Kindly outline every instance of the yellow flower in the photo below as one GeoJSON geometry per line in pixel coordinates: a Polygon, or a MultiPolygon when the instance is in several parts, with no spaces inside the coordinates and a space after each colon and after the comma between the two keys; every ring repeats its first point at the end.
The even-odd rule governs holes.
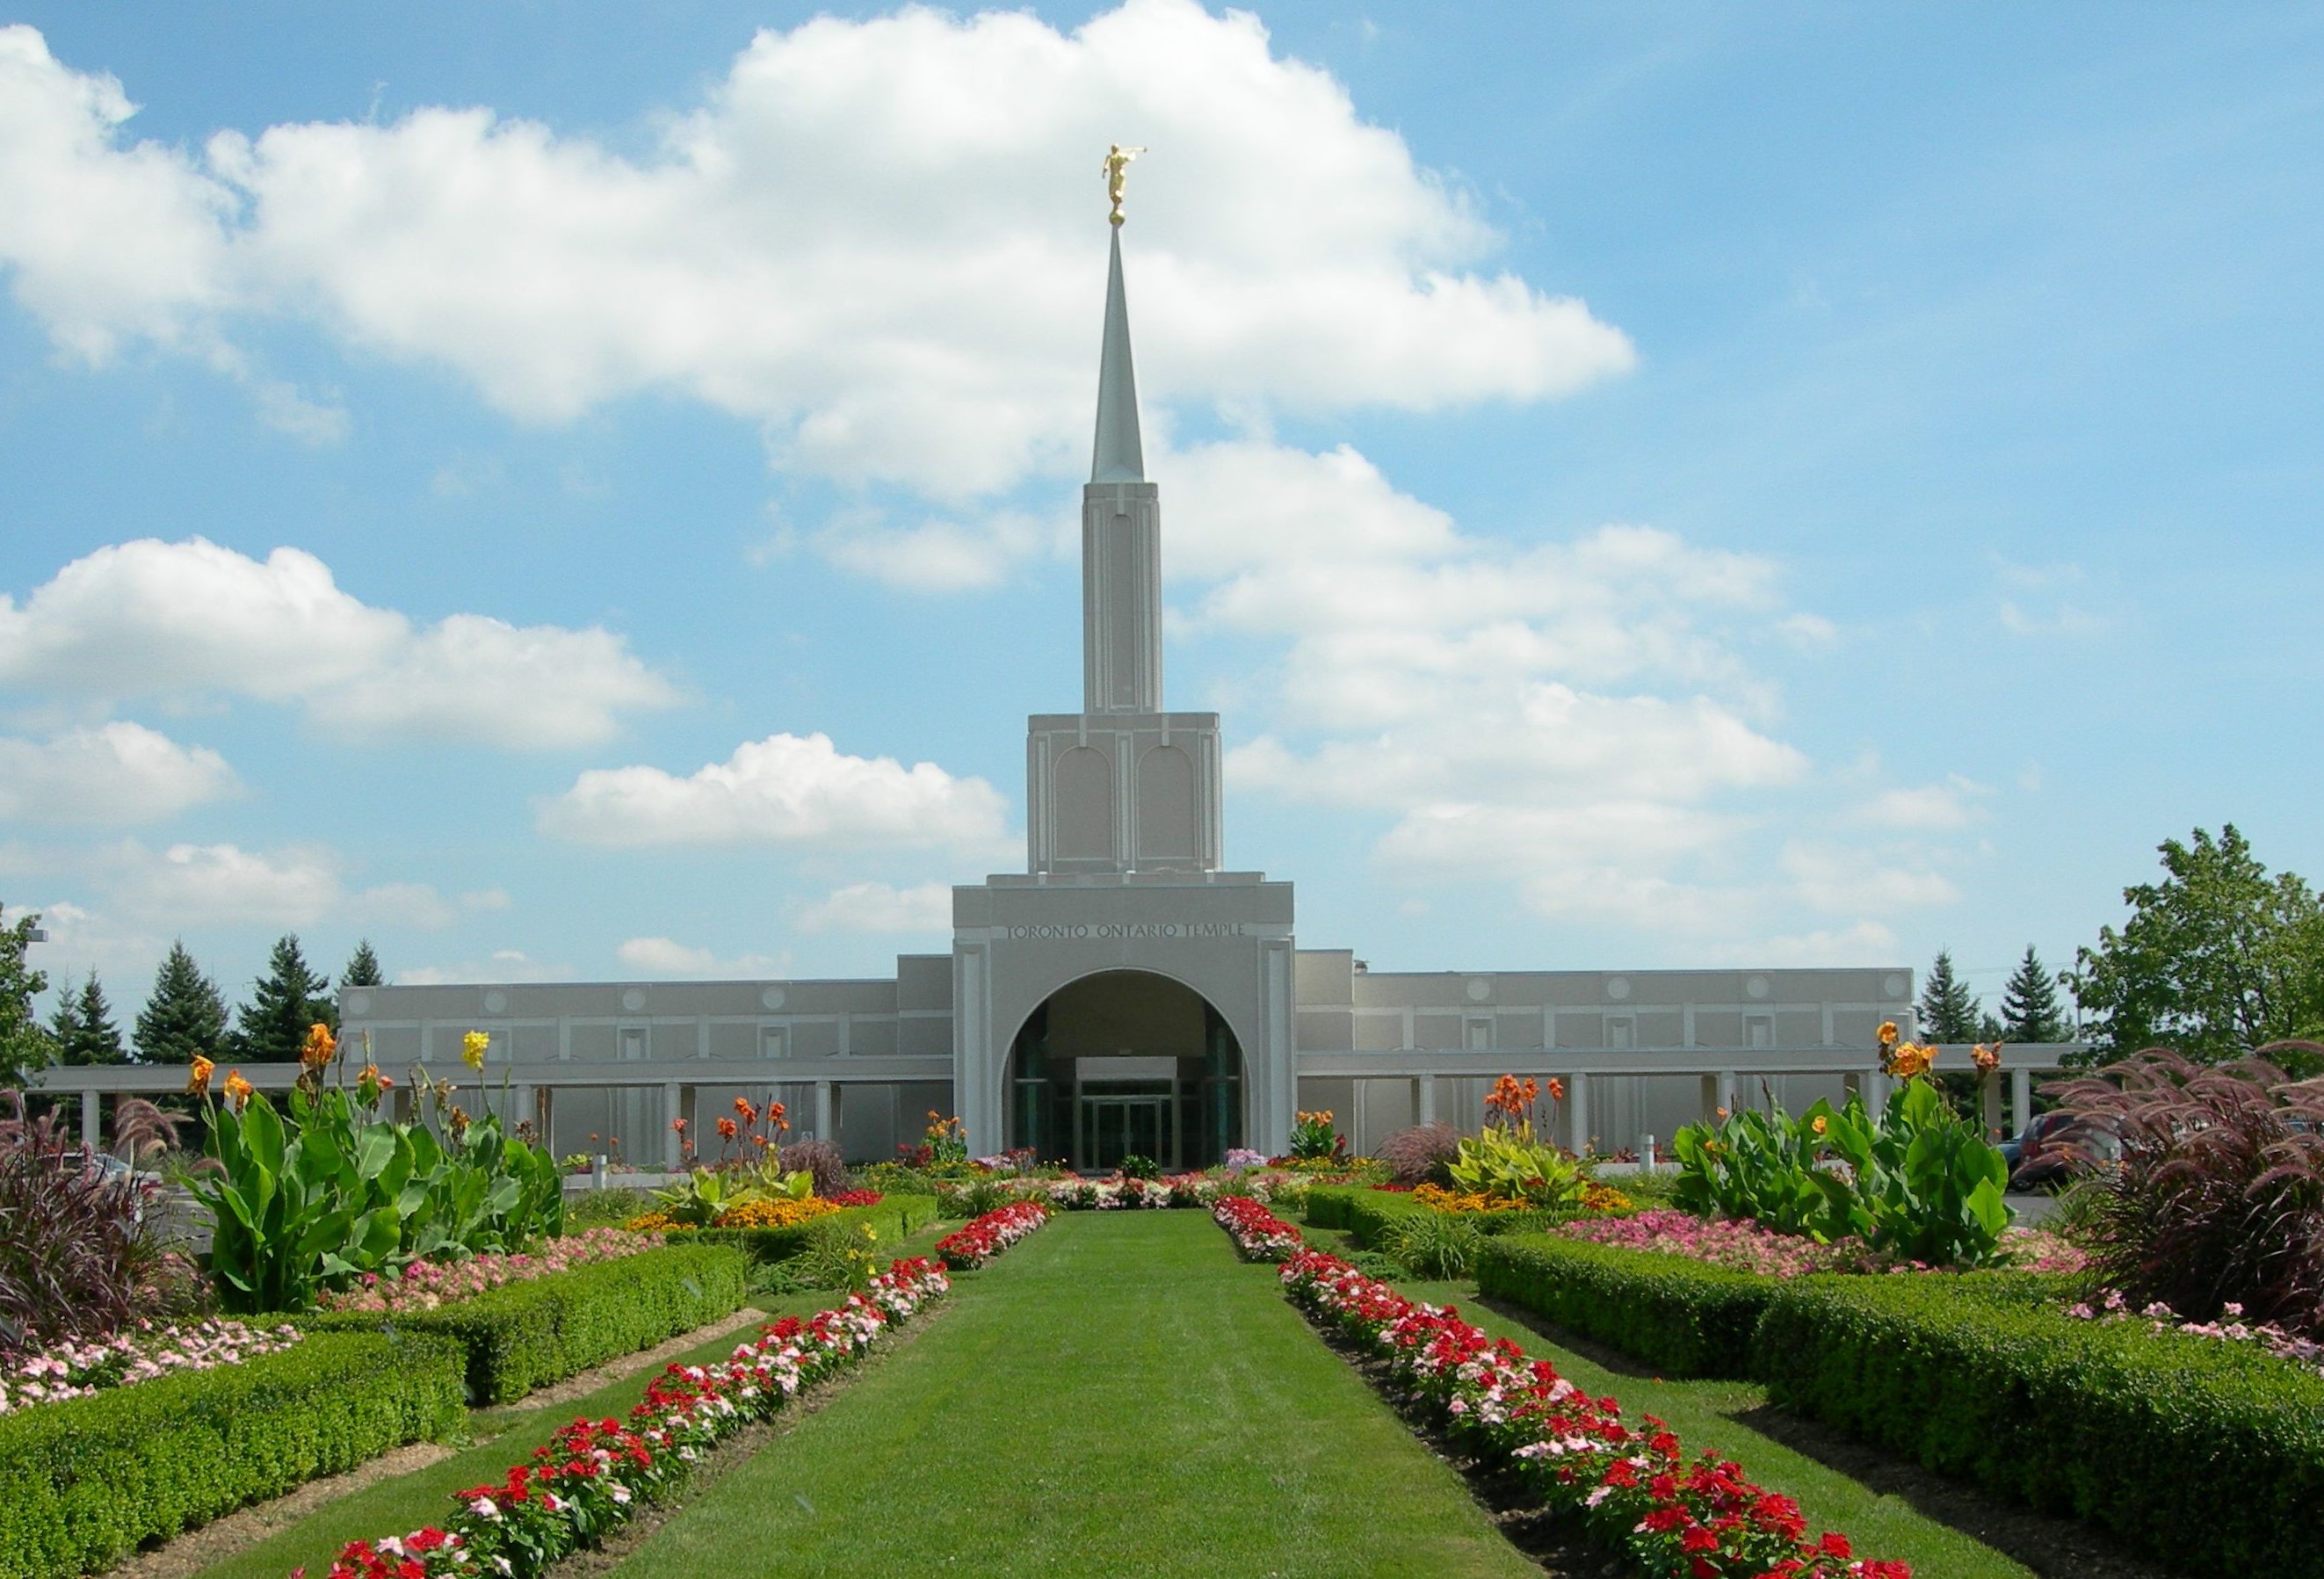
{"type": "Polygon", "coordinates": [[[462,1061],[473,1070],[481,1071],[491,1042],[490,1033],[472,1030],[465,1035],[463,1040],[462,1061]]]}
{"type": "Polygon", "coordinates": [[[189,1081],[186,1089],[189,1094],[207,1096],[215,1067],[213,1060],[197,1054],[192,1061],[189,1081]]]}
{"type": "Polygon", "coordinates": [[[1829,1122],[1826,1116],[1819,1114],[1812,1120],[1812,1128],[1814,1133],[1821,1136],[1827,1132],[1829,1126],[1829,1122]]]}
{"type": "Polygon", "coordinates": [[[254,1086],[236,1070],[231,1070],[225,1083],[225,1093],[237,1113],[244,1110],[250,1098],[254,1093],[254,1086]]]}
{"type": "Polygon", "coordinates": [[[1894,1020],[1889,1020],[1880,1023],[1876,1034],[1879,1045],[1884,1051],[1895,1046],[1899,1037],[1898,1028],[1894,1020]]]}
{"type": "Polygon", "coordinates": [[[1973,1048],[1971,1056],[1974,1065],[1981,1074],[1990,1074],[1997,1068],[2001,1061],[2002,1043],[1989,1045],[1978,1044],[1973,1048]]]}

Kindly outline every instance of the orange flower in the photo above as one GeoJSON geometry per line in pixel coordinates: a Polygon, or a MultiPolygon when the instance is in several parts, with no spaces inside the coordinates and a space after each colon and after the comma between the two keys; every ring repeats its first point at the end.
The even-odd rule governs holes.
{"type": "Polygon", "coordinates": [[[255,1087],[236,1070],[231,1070],[225,1083],[225,1093],[237,1113],[244,1111],[254,1091],[255,1087]]]}
{"type": "Polygon", "coordinates": [[[1979,1044],[1974,1047],[1971,1054],[1972,1061],[1980,1074],[1990,1074],[1999,1067],[2003,1043],[1988,1045],[1979,1044]]]}
{"type": "Polygon", "coordinates": [[[724,1140],[732,1141],[736,1138],[739,1131],[734,1120],[722,1116],[716,1122],[717,1132],[724,1140]]]}
{"type": "Polygon", "coordinates": [[[1894,1020],[1881,1022],[1876,1033],[1879,1046],[1884,1051],[1894,1047],[1899,1037],[1898,1028],[1894,1020]]]}
{"type": "Polygon", "coordinates": [[[1816,1135],[1821,1136],[1826,1133],[1829,1128],[1829,1122],[1826,1116],[1819,1114],[1812,1120],[1812,1131],[1816,1135]]]}
{"type": "Polygon", "coordinates": [[[673,1120],[670,1127],[675,1131],[683,1133],[688,1126],[687,1121],[681,1116],[673,1120]]]}
{"type": "Polygon", "coordinates": [[[301,1067],[309,1070],[318,1070],[329,1064],[337,1054],[338,1042],[327,1025],[318,1022],[311,1025],[300,1054],[301,1067]]]}
{"type": "Polygon", "coordinates": [[[1548,1083],[1548,1091],[1553,1102],[1563,1103],[1566,1095],[1566,1086],[1561,1078],[1552,1077],[1548,1083]]]}
{"type": "Polygon", "coordinates": [[[784,1131],[789,1127],[787,1121],[787,1109],[784,1103],[770,1101],[766,1110],[766,1114],[769,1121],[778,1131],[784,1131]]]}
{"type": "Polygon", "coordinates": [[[737,1095],[733,1100],[733,1106],[742,1123],[747,1124],[756,1123],[758,1117],[758,1111],[746,1096],[737,1095]]]}
{"type": "Polygon", "coordinates": [[[214,1060],[197,1055],[192,1060],[189,1080],[186,1089],[189,1094],[207,1096],[215,1067],[214,1060]]]}

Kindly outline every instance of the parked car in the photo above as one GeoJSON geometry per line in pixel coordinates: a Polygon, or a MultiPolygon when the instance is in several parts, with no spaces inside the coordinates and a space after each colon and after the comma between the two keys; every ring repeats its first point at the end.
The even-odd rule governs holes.
{"type": "Polygon", "coordinates": [[[2008,1187],[2015,1192],[2054,1188],[2080,1174],[2120,1159],[2121,1143],[2112,1134],[2071,1113],[2055,1112],[2037,1116],[2014,1141],[2004,1143],[2005,1157],[2015,1149],[2008,1187]]]}
{"type": "Polygon", "coordinates": [[[2036,1140],[2046,1131],[2056,1129],[2069,1121],[2070,1114],[2061,1110],[2054,1110],[2034,1115],[2015,1136],[2002,1140],[1997,1145],[2013,1173],[2027,1143],[2036,1140]]]}

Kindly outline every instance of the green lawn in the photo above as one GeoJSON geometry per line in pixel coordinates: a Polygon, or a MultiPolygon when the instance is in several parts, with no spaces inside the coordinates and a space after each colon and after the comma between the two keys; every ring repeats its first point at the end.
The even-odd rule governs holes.
{"type": "Polygon", "coordinates": [[[954,1309],[923,1335],[689,1503],[621,1565],[623,1578],[955,1573],[1023,1575],[1517,1575],[1540,1573],[1496,1532],[1456,1475],[1431,1454],[1281,1297],[1273,1268],[1243,1265],[1204,1213],[1065,1214],[982,1272],[963,1277],[954,1309]]]}
{"type": "Polygon", "coordinates": [[[1690,1453],[1710,1450],[1742,1464],[1746,1474],[1762,1486],[1795,1497],[1814,1530],[1838,1529],[1851,1538],[1859,1556],[1909,1562],[1921,1579],[2032,1579],[2033,1571],[1969,1536],[1928,1519],[1897,1497],[1877,1494],[1856,1481],[1758,1432],[1735,1418],[1766,1403],[1765,1390],[1754,1384],[1730,1381],[1674,1381],[1616,1373],[1554,1344],[1535,1329],[1482,1307],[1474,1283],[1413,1282],[1397,1285],[1411,1298],[1459,1307],[1462,1316],[1495,1337],[1507,1337],[1593,1395],[1616,1397],[1629,1417],[1650,1413],[1665,1419],[1690,1453]]]}

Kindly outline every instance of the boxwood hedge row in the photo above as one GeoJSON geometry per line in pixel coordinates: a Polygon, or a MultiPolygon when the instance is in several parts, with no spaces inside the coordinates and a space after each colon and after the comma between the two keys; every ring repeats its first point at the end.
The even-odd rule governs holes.
{"type": "Polygon", "coordinates": [[[469,1398],[481,1404],[506,1403],[595,1366],[639,1351],[740,1309],[747,1296],[749,1258],[730,1244],[676,1244],[504,1287],[430,1311],[382,1315],[347,1312],[294,1318],[309,1328],[386,1330],[396,1334],[429,1334],[453,1340],[464,1353],[469,1398]]]}
{"type": "Polygon", "coordinates": [[[1752,1374],[1753,1335],[1779,1281],[1677,1255],[1651,1253],[1537,1233],[1488,1239],[1478,1253],[1476,1275],[1481,1295],[1513,1301],[1573,1333],[1607,1344],[1676,1377],[1745,1378],[1752,1374]]]}
{"type": "Polygon", "coordinates": [[[291,1349],[232,1366],[178,1374],[0,1417],[0,1579],[52,1579],[103,1570],[149,1540],[173,1537],[247,1504],[282,1494],[314,1478],[344,1472],[399,1445],[442,1435],[462,1421],[463,1353],[456,1344],[429,1334],[347,1332],[315,1334],[291,1349]]]}
{"type": "Polygon", "coordinates": [[[2324,1378],[2240,1344],[2150,1332],[2143,1323],[2097,1324],[2068,1318],[2052,1300],[2032,1302],[2023,1281],[1922,1277],[1845,1278],[1821,1276],[1784,1284],[1768,1305],[1756,1337],[1755,1360],[1773,1399],[1858,1436],[2033,1507],[2091,1521],[2136,1548],[2191,1572],[2324,1577],[2324,1378]]]}
{"type": "Polygon", "coordinates": [[[1400,1218],[1430,1209],[1414,1200],[1409,1193],[1380,1190],[1362,1186],[1318,1186],[1310,1187],[1305,1193],[1305,1221],[1311,1226],[1351,1232],[1367,1248],[1378,1248],[1388,1232],[1400,1218]]]}

